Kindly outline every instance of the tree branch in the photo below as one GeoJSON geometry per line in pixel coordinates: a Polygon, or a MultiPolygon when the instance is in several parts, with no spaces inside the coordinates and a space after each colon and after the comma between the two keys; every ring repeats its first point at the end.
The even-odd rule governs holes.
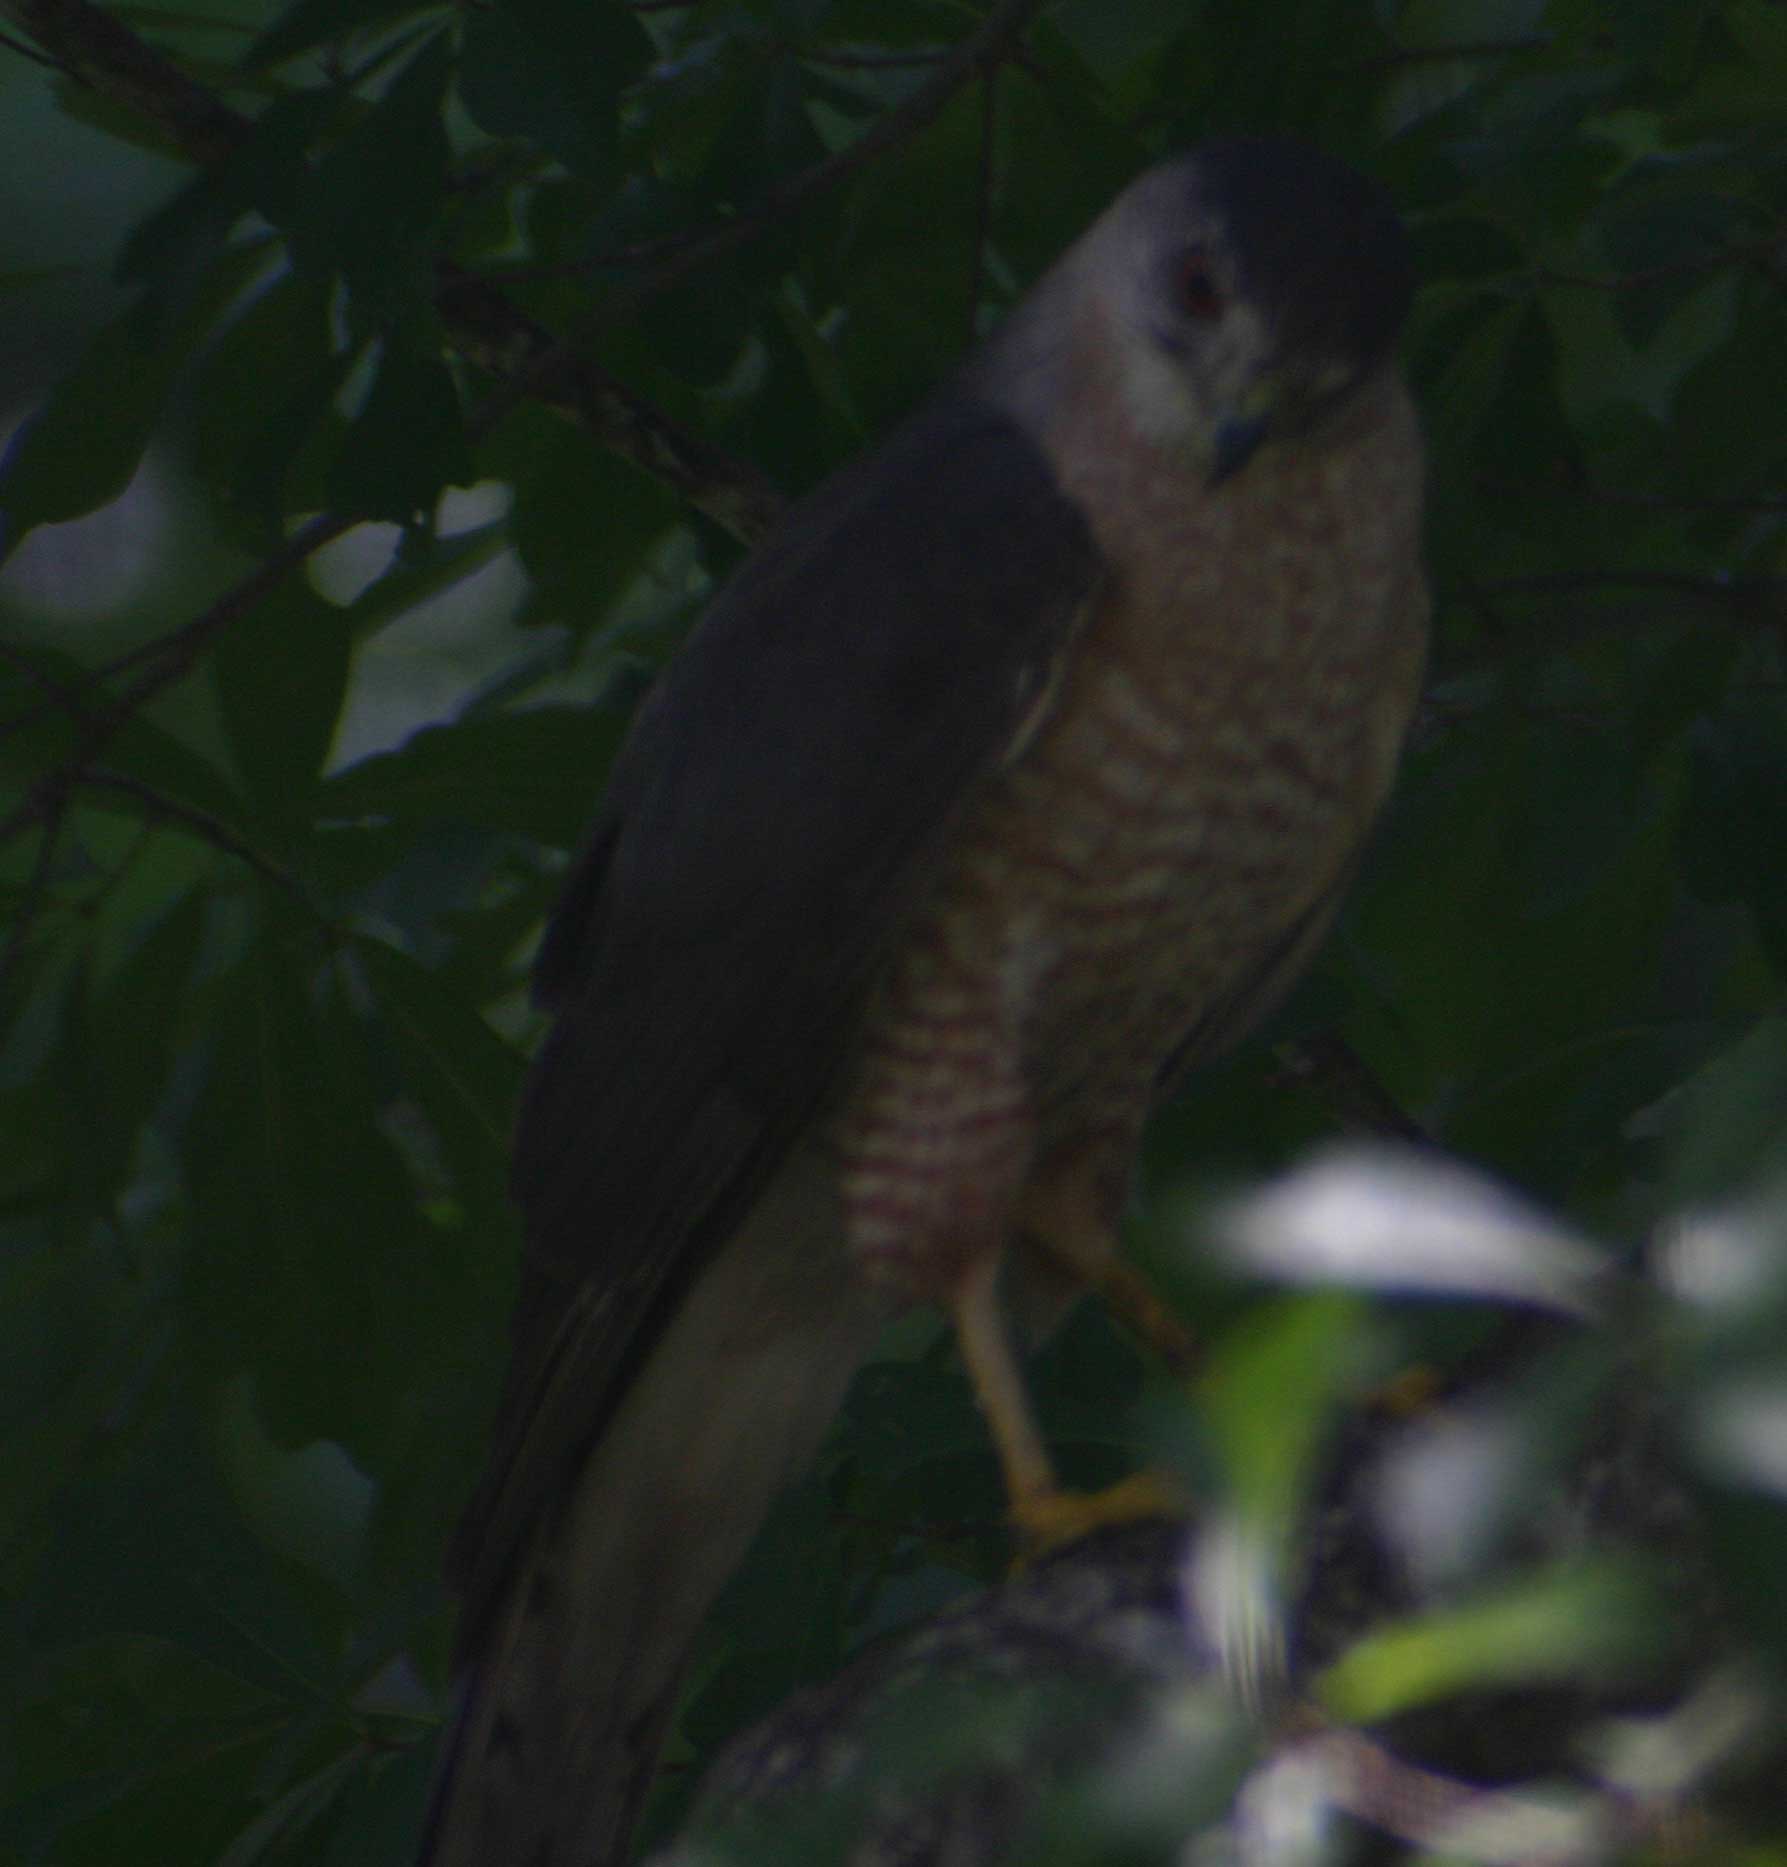
{"type": "Polygon", "coordinates": [[[524,376],[531,382],[530,398],[555,409],[585,429],[598,443],[630,459],[674,489],[690,503],[748,545],[761,537],[785,503],[782,493],[753,465],[725,453],[654,407],[582,353],[557,343],[551,333],[513,306],[487,282],[455,269],[443,269],[436,302],[461,354],[509,383],[524,376]]]}
{"type": "Polygon", "coordinates": [[[130,652],[104,671],[109,678],[134,667],[142,671],[109,705],[88,715],[72,752],[36,782],[13,812],[0,822],[0,845],[36,822],[57,822],[71,788],[82,781],[108,744],[148,700],[188,672],[213,637],[259,604],[314,552],[352,528],[352,520],[325,514],[313,519],[193,621],[130,652]]]}
{"type": "MultiPolygon", "coordinates": [[[[442,268],[436,300],[453,347],[491,369],[503,358],[531,372],[527,389],[585,428],[601,445],[628,456],[747,543],[759,536],[781,499],[760,471],[697,437],[546,332],[489,286],[477,287],[465,273],[442,268]]],[[[182,73],[175,63],[87,0],[0,0],[0,10],[17,20],[61,69],[155,123],[187,158],[203,168],[220,163],[251,136],[255,126],[182,73]]],[[[505,399],[504,408],[520,399],[520,392],[505,399]]]]}
{"type": "Polygon", "coordinates": [[[149,119],[186,157],[205,167],[222,160],[251,132],[252,124],[187,75],[170,59],[89,0],[0,0],[0,8],[31,38],[53,64],[79,82],[149,119]]]}
{"type": "MultiPolygon", "coordinates": [[[[694,239],[645,276],[617,290],[582,319],[555,350],[575,351],[604,329],[623,322],[707,264],[751,243],[770,227],[783,222],[891,148],[909,140],[934,119],[973,76],[1000,63],[1008,48],[1041,5],[1043,0],[1000,0],[975,33],[958,45],[908,97],[855,140],[770,191],[757,208],[694,239]]],[[[557,356],[549,352],[473,417],[481,432],[488,429],[514,402],[533,392],[536,375],[551,376],[560,366],[557,356]]]]}
{"type": "Polygon", "coordinates": [[[82,788],[109,790],[130,796],[147,805],[158,818],[185,827],[218,850],[241,861],[262,876],[309,906],[309,899],[295,877],[235,833],[213,815],[169,797],[129,774],[97,768],[87,770],[78,781],[82,788]]]}
{"type": "MultiPolygon", "coordinates": [[[[855,141],[775,188],[754,213],[695,237],[626,288],[611,295],[569,338],[555,339],[488,285],[448,267],[437,278],[437,301],[454,345],[503,378],[503,385],[468,421],[473,435],[487,434],[508,410],[531,395],[570,415],[601,443],[635,461],[747,542],[761,535],[781,505],[780,496],[761,473],[683,428],[590,361],[583,348],[592,332],[624,319],[707,264],[745,244],[922,129],[976,73],[992,70],[1042,0],[1000,0],[975,33],[942,59],[924,82],[855,141]]],[[[206,167],[222,162],[252,135],[255,126],[89,0],[0,0],[0,5],[64,71],[153,122],[192,161],[206,167]]],[[[120,693],[82,718],[74,747],[0,823],[0,844],[34,824],[57,825],[72,786],[87,780],[108,743],[142,705],[189,670],[214,636],[260,601],[322,545],[352,528],[353,520],[326,514],[316,518],[194,621],[114,661],[99,678],[137,674],[120,693]]]]}
{"type": "Polygon", "coordinates": [[[1318,1032],[1305,1037],[1286,1040],[1275,1047],[1273,1055],[1283,1082],[1293,1084],[1318,1098],[1344,1133],[1386,1139],[1426,1148],[1434,1147],[1434,1136],[1403,1108],[1348,1042],[1333,1032],[1318,1032]]]}

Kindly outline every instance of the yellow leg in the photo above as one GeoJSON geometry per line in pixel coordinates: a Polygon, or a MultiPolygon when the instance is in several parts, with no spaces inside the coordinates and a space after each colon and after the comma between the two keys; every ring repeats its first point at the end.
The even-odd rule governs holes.
{"type": "Polygon", "coordinates": [[[1053,1468],[1033,1416],[1021,1373],[1011,1346],[997,1292],[999,1259],[991,1253],[973,1259],[951,1298],[950,1308],[966,1370],[1000,1459],[1006,1491],[1014,1516],[1021,1521],[1030,1501],[1058,1494],[1053,1468]]]}
{"type": "Polygon", "coordinates": [[[1158,1474],[1142,1472],[1102,1492],[1088,1496],[1061,1490],[1036,1423],[997,1297],[998,1257],[988,1254],[972,1262],[951,1296],[950,1307],[966,1369],[1000,1459],[1012,1519],[1027,1550],[1034,1553],[1064,1544],[1109,1524],[1183,1513],[1184,1499],[1174,1484],[1158,1474]]]}

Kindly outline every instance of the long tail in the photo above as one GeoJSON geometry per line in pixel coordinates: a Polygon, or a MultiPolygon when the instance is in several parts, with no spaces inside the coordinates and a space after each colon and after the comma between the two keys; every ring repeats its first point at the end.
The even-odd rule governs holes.
{"type": "Polygon", "coordinates": [[[526,1548],[485,1636],[465,1667],[420,1857],[422,1867],[618,1867],[657,1761],[687,1653],[710,1604],[742,1557],[779,1487],[807,1463],[892,1304],[857,1279],[842,1245],[829,1175],[804,1151],[781,1172],[744,1224],[709,1261],[665,1329],[553,1515],[526,1548]]]}

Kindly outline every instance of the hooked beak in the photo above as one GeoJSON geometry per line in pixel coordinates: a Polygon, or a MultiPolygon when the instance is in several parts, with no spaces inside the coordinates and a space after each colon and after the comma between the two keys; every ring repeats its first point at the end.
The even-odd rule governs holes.
{"type": "Polygon", "coordinates": [[[1210,484],[1218,486],[1242,470],[1253,457],[1261,441],[1269,441],[1283,426],[1281,415],[1288,399],[1284,384],[1274,370],[1262,370],[1249,385],[1236,407],[1217,422],[1210,458],[1210,484]]]}
{"type": "Polygon", "coordinates": [[[1251,387],[1237,409],[1218,423],[1214,434],[1210,478],[1213,485],[1222,483],[1241,469],[1272,431],[1279,398],[1278,385],[1270,376],[1259,378],[1251,387]]]}
{"type": "Polygon", "coordinates": [[[1269,424],[1264,416],[1242,417],[1225,418],[1216,428],[1210,474],[1211,484],[1220,484],[1241,469],[1266,437],[1269,424]]]}

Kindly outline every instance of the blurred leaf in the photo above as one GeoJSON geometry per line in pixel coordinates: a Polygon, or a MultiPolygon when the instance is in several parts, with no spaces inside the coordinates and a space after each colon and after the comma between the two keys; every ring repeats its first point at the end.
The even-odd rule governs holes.
{"type": "MultiPolygon", "coordinates": [[[[1065,1481],[1098,1485],[1155,1449],[1204,1506],[1197,1557],[1169,1585],[1221,1665],[1194,1694],[1172,1693],[1106,1782],[1045,1793],[1018,1853],[1048,1866],[1360,1846],[1276,1717],[1244,1733],[1244,1701],[1372,1626],[1333,1678],[1349,1710],[1405,1705],[1476,1736],[1421,1766],[1528,1807],[1567,1769],[1576,1810],[1616,1807],[1611,1853],[1656,1850],[1650,1812],[1706,1855],[1779,1855],[1781,1231],[1783,654],[1775,584],[1787,564],[1779,229],[1787,199],[1781,10],[1769,0],[1335,0],[1255,8],[1058,0],[920,130],[866,143],[988,11],[938,0],[537,0],[411,12],[382,0],[284,0],[248,30],[134,5],[114,21],[246,114],[238,145],[141,218],[121,262],[137,304],[108,328],[94,228],[171,136],[105,88],[23,75],[12,188],[8,359],[24,400],[100,332],[14,444],[0,487],[15,532],[104,506],[154,443],[155,497],[35,540],[0,579],[0,769],[17,835],[0,848],[0,1388],[12,1406],[0,1456],[0,1656],[11,1682],[0,1856],[64,1867],[259,1858],[369,1867],[413,1854],[447,1627],[438,1553],[485,1445],[520,1242],[506,1188],[508,1124],[534,1019],[518,974],[566,850],[587,833],[640,679],[679,642],[734,550],[629,451],[526,399],[467,450],[456,404],[502,372],[447,355],[440,281],[470,271],[555,338],[716,225],[751,237],[600,340],[596,361],[645,404],[791,488],[811,485],[913,403],[1143,164],[1222,129],[1286,130],[1360,162],[1390,185],[1414,232],[1422,288],[1405,352],[1427,436],[1435,647],[1416,739],[1328,955],[1272,1031],[1196,1077],[1151,1129],[1137,1235],[1214,1349],[1193,1405],[1086,1307],[1031,1360],[1026,1379],[1065,1481]],[[296,590],[216,636],[177,638],[250,552],[331,504],[404,529],[386,572],[340,610],[296,590]],[[1688,1649],[1688,1671],[1616,1678],[1630,1577],[1618,1568],[1516,1578],[1580,1502],[1670,1568],[1651,1631],[1688,1649]],[[1272,1277],[1346,1286],[1314,1302],[1239,1276],[1184,1213],[1262,1179],[1272,1277]],[[1360,1178],[1305,1148],[1393,1109],[1433,1136],[1436,1158],[1360,1178]],[[392,647],[406,718],[458,718],[323,779],[332,722],[378,716],[392,647]],[[1458,1386],[1433,1414],[1391,1427],[1357,1393],[1407,1353],[1433,1350],[1458,1386]],[[157,637],[198,641],[199,659],[90,759],[85,726],[128,692],[157,637]],[[1690,1718],[1715,1652],[1768,1698],[1740,1741],[1690,1718]],[[1343,1038],[1369,1096],[1286,1079],[1274,1038],[1343,1038]],[[1373,1593],[1380,1568],[1393,1600],[1317,1640],[1301,1578],[1373,1593]],[[1649,1743],[1651,1769],[1596,1785],[1613,1710],[1649,1743]],[[471,473],[510,500],[506,518],[444,537],[471,473]],[[528,628],[470,573],[513,547],[528,628]],[[762,218],[771,190],[826,159],[835,187],[762,218]],[[1356,1536],[1331,1499],[1360,1457],[1375,1480],[1356,1536]],[[81,140],[37,139],[38,87],[81,140]],[[1509,1772],[1473,1748],[1484,1728],[1522,1751],[1509,1772]],[[1624,1270],[1605,1316],[1599,1249],[1624,1270]]],[[[1000,1575],[1010,1557],[996,1459],[938,1317],[905,1320],[710,1630],[667,1809],[723,1736],[799,1675],[1000,1575]]],[[[942,1763],[977,1734],[921,1707],[903,1757],[942,1763]]]]}
{"type": "Polygon", "coordinates": [[[1720,1201],[1761,1178],[1778,1173],[1787,1159],[1787,1138],[1779,1114],[1787,1104],[1787,1016],[1763,1018],[1729,1044],[1675,1090],[1652,1118],[1671,1142],[1670,1188],[1678,1205],[1720,1201]]]}
{"type": "Polygon", "coordinates": [[[1352,1299],[1334,1296],[1276,1304],[1229,1331],[1204,1380],[1204,1404],[1237,1501],[1249,1520],[1279,1528],[1288,1523],[1299,1507],[1311,1462],[1336,1401],[1355,1387],[1371,1363],[1360,1332],[1364,1313],[1352,1299]]]}
{"type": "Polygon", "coordinates": [[[1368,1724],[1464,1691],[1589,1678],[1630,1670],[1650,1657],[1657,1647],[1662,1605],[1637,1569],[1610,1560],[1569,1565],[1451,1609],[1402,1622],[1364,1637],[1324,1670],[1314,1684],[1317,1698],[1336,1718],[1368,1724]]]}
{"type": "Polygon", "coordinates": [[[1691,835],[1684,853],[1685,878],[1706,900],[1741,900],[1750,910],[1779,967],[1787,971],[1787,881],[1775,856],[1787,840],[1787,712],[1777,706],[1751,703],[1727,708],[1719,718],[1705,721],[1693,735],[1692,783],[1688,801],[1691,835]]]}
{"type": "Polygon", "coordinates": [[[1576,1315],[1595,1315],[1609,1262],[1596,1249],[1498,1186],[1446,1160],[1381,1148],[1332,1149],[1272,1184],[1234,1202],[1214,1217],[1215,1236],[1244,1268],[1296,1282],[1336,1282],[1350,1286],[1540,1303],[1576,1315]]]}
{"type": "Polygon", "coordinates": [[[357,1746],[337,1756],[317,1770],[294,1783],[244,1828],[218,1862],[218,1867],[252,1867],[253,1863],[277,1857],[285,1845],[303,1839],[363,1767],[364,1760],[357,1746]]]}

